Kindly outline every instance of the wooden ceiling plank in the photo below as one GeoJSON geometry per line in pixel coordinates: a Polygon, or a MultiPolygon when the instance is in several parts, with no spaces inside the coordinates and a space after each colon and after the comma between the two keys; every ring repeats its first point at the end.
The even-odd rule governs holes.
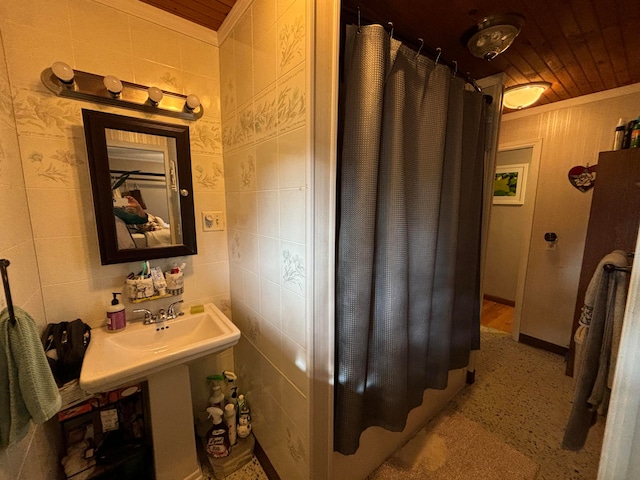
{"type": "Polygon", "coordinates": [[[196,4],[200,5],[198,7],[194,6],[194,9],[201,10],[201,9],[214,11],[222,14],[226,17],[229,13],[231,9],[231,7],[223,3],[218,0],[213,1],[207,0],[177,0],[180,1],[185,2],[190,5],[196,4]]]}
{"type": "Polygon", "coordinates": [[[623,22],[622,29],[622,34],[625,48],[627,64],[632,83],[636,83],[640,82],[640,51],[637,46],[638,42],[638,31],[640,31],[636,26],[634,32],[634,27],[632,23],[625,25],[623,22]]]}
{"type": "Polygon", "coordinates": [[[545,77],[544,80],[554,83],[560,83],[569,96],[573,97],[581,95],[580,90],[565,68],[563,63],[551,52],[551,62],[546,61],[541,55],[539,50],[532,44],[528,41],[518,43],[518,49],[527,61],[541,76],[545,77]],[[557,74],[559,71],[560,75],[557,74]]]}
{"type": "Polygon", "coordinates": [[[616,52],[611,57],[612,65],[617,82],[617,86],[621,86],[631,84],[632,82],[624,49],[624,43],[621,31],[618,25],[603,28],[603,36],[605,44],[605,48],[610,52],[616,52]]]}
{"type": "Polygon", "coordinates": [[[610,58],[609,51],[606,49],[596,14],[589,0],[572,0],[573,12],[579,27],[587,44],[606,89],[616,88],[617,83],[610,58]]]}
{"type": "Polygon", "coordinates": [[[520,48],[523,58],[538,72],[538,76],[544,81],[551,83],[555,87],[554,90],[560,98],[565,99],[571,98],[579,95],[579,91],[577,87],[566,71],[562,69],[555,71],[551,70],[541,58],[537,54],[534,49],[521,44],[520,48]]]}
{"type": "Polygon", "coordinates": [[[618,12],[618,2],[608,2],[597,0],[591,0],[591,5],[597,16],[600,29],[605,29],[614,26],[619,25],[618,12]]]}
{"type": "Polygon", "coordinates": [[[218,10],[212,8],[212,4],[216,2],[211,2],[205,5],[193,0],[154,0],[154,1],[168,4],[175,5],[182,11],[190,12],[197,15],[203,15],[209,18],[222,22],[226,17],[227,13],[216,11],[218,10]]]}
{"type": "Polygon", "coordinates": [[[213,30],[217,30],[221,24],[225,17],[225,16],[221,14],[211,15],[207,12],[201,12],[177,3],[172,0],[140,0],[144,2],[195,23],[204,26],[213,30]]]}
{"type": "Polygon", "coordinates": [[[547,7],[551,8],[560,25],[560,29],[564,35],[572,49],[580,65],[588,79],[592,87],[594,92],[602,91],[605,87],[590,51],[584,40],[584,38],[572,11],[567,4],[558,2],[552,2],[551,4],[547,3],[547,7]]]}
{"type": "Polygon", "coordinates": [[[556,18],[544,3],[540,3],[536,12],[537,14],[531,23],[534,23],[544,39],[544,42],[562,63],[580,91],[580,95],[585,95],[593,92],[593,88],[567,40],[561,31],[556,18]]]}

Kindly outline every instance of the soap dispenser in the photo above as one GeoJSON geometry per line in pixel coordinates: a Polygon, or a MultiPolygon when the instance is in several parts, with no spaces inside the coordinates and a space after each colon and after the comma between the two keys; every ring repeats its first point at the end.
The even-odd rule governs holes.
{"type": "Polygon", "coordinates": [[[113,294],[112,292],[113,298],[111,301],[111,305],[107,308],[107,331],[113,332],[121,330],[126,327],[126,320],[125,307],[119,301],[117,297],[121,293],[115,292],[113,294]]]}

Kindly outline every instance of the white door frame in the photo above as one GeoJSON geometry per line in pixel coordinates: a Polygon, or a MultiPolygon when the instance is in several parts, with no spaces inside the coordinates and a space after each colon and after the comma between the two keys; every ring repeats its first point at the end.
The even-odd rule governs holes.
{"type": "Polygon", "coordinates": [[[525,225],[522,238],[523,239],[520,254],[520,259],[517,278],[516,296],[515,303],[514,318],[512,330],[512,338],[518,342],[520,332],[526,276],[528,265],[535,208],[535,204],[537,192],[538,178],[542,148],[542,139],[539,138],[531,141],[503,144],[499,144],[498,149],[498,153],[511,150],[528,148],[532,148],[532,153],[529,171],[529,182],[532,186],[527,188],[526,195],[527,200],[533,200],[534,205],[529,218],[525,225]]]}

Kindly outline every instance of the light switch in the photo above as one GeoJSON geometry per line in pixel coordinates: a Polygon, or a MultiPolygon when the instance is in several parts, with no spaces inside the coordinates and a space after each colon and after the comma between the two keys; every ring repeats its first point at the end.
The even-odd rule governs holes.
{"type": "Polygon", "coordinates": [[[212,231],[219,231],[224,230],[224,219],[223,212],[219,211],[207,211],[202,213],[203,232],[212,231]]]}

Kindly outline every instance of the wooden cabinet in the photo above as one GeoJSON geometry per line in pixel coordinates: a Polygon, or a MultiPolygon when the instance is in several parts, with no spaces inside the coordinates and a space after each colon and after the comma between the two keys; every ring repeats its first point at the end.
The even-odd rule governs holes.
{"type": "Polygon", "coordinates": [[[598,264],[604,256],[614,250],[618,249],[628,252],[634,252],[640,223],[640,149],[627,149],[600,153],[591,207],[574,315],[572,334],[566,372],[567,375],[573,376],[575,346],[573,336],[577,328],[586,290],[598,264]]]}

